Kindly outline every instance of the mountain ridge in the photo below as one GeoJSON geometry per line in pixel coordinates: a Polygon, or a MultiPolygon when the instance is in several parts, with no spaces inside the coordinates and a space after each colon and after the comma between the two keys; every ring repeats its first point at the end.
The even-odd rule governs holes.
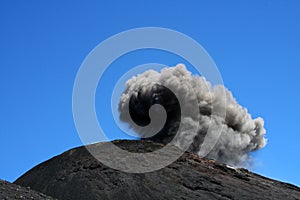
{"type": "MultiPolygon", "coordinates": [[[[117,199],[121,198],[134,199],[151,199],[155,198],[162,199],[253,199],[300,199],[300,188],[294,185],[274,180],[249,171],[242,168],[234,168],[222,163],[217,163],[212,160],[201,158],[195,154],[186,152],[176,161],[165,168],[152,172],[141,174],[132,174],[112,169],[99,162],[88,152],[84,146],[80,146],[69,150],[42,163],[33,168],[17,179],[14,183],[22,186],[29,187],[35,190],[59,199],[117,199]]],[[[141,140],[117,140],[112,142],[119,147],[134,152],[146,152],[159,148],[163,148],[162,144],[141,140]]]]}

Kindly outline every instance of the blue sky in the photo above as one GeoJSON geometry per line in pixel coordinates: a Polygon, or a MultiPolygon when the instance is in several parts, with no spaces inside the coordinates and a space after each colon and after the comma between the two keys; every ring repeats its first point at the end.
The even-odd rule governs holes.
{"type": "MultiPolygon", "coordinates": [[[[253,117],[264,117],[268,141],[266,148],[254,153],[255,162],[253,171],[272,178],[300,185],[300,175],[298,171],[300,164],[300,132],[298,126],[300,109],[299,105],[300,65],[299,47],[300,43],[300,1],[273,1],[264,0],[250,1],[172,1],[57,1],[19,1],[3,0],[0,4],[0,49],[0,89],[2,93],[0,101],[0,121],[1,155],[0,178],[12,181],[37,164],[73,147],[82,145],[75,128],[72,115],[72,90],[76,74],[83,60],[96,45],[107,38],[122,31],[138,27],[153,26],[169,28],[179,31],[193,38],[204,47],[213,59],[222,75],[225,86],[231,90],[239,103],[248,108],[253,117]]],[[[157,51],[142,51],[128,54],[112,64],[98,87],[96,101],[99,116],[105,115],[104,130],[111,139],[127,137],[112,124],[111,114],[100,109],[110,107],[110,93],[117,79],[130,67],[145,63],[156,62],[172,65],[182,61],[178,57],[157,51]],[[101,87],[102,83],[111,87],[101,87]]]]}

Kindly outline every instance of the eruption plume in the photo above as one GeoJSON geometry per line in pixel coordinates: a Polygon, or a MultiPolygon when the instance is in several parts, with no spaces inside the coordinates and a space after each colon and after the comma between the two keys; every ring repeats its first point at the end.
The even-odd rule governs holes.
{"type": "MultiPolygon", "coordinates": [[[[206,157],[235,166],[239,166],[247,164],[251,161],[250,152],[263,148],[266,144],[264,122],[262,118],[253,119],[246,109],[237,103],[229,90],[220,85],[213,87],[204,77],[193,75],[187,70],[183,64],[179,64],[176,66],[163,69],[159,73],[153,70],[149,70],[137,76],[135,76],[126,82],[126,88],[121,97],[119,105],[120,119],[130,125],[141,137],[160,142],[165,144],[170,142],[177,133],[182,135],[188,140],[193,140],[189,150],[200,155],[200,149],[208,129],[210,127],[217,130],[221,130],[220,136],[216,144],[206,157]],[[158,116],[166,114],[166,119],[161,129],[154,135],[149,136],[143,127],[147,126],[151,121],[151,115],[158,116]],[[200,112],[197,117],[182,116],[181,109],[200,112]],[[197,127],[196,131],[179,132],[179,126],[197,127]],[[150,107],[157,104],[161,105],[164,109],[164,113],[159,109],[153,109],[149,113],[150,107]],[[181,96],[187,103],[180,105],[177,96],[173,93],[174,89],[176,94],[181,96]],[[225,111],[226,116],[222,117],[218,112],[212,112],[212,108],[225,111]],[[188,104],[193,101],[197,101],[196,105],[188,104]],[[225,91],[225,95],[220,95],[221,90],[225,91]],[[192,88],[186,87],[187,81],[192,88]]],[[[180,148],[183,141],[175,141],[174,143],[180,148]]]]}

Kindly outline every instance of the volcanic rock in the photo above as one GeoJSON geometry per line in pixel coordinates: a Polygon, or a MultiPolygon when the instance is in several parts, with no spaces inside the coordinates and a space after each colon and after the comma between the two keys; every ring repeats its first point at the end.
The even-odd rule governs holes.
{"type": "Polygon", "coordinates": [[[3,200],[8,200],[23,199],[25,200],[30,199],[49,200],[53,200],[55,199],[51,197],[36,191],[29,189],[31,188],[26,187],[22,187],[18,185],[13,184],[6,181],[0,180],[0,199],[3,200]]]}
{"type": "MultiPolygon", "coordinates": [[[[281,182],[264,177],[241,168],[234,168],[221,163],[217,163],[212,160],[201,158],[194,154],[187,152],[182,155],[177,161],[162,169],[153,172],[145,173],[128,173],[109,168],[97,160],[87,151],[85,147],[79,147],[70,150],[62,154],[40,164],[29,171],[14,182],[16,184],[36,190],[59,199],[66,200],[86,199],[90,200],[103,199],[124,199],[128,200],[135,199],[226,199],[289,199],[300,199],[300,188],[290,184],[281,182]]],[[[112,142],[123,149],[134,152],[148,152],[151,150],[162,148],[161,144],[156,143],[149,141],[139,141],[120,140],[112,142]]]]}

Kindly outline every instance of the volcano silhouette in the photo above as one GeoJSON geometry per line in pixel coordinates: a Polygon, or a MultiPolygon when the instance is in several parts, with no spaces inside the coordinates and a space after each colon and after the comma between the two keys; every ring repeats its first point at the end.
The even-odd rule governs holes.
{"type": "MultiPolygon", "coordinates": [[[[236,169],[209,159],[201,158],[194,154],[187,152],[182,155],[177,161],[162,169],[153,172],[145,173],[127,173],[109,168],[97,160],[87,151],[85,147],[79,147],[70,150],[38,165],[16,180],[15,184],[27,187],[58,199],[67,200],[82,200],[86,199],[90,200],[99,199],[124,199],[128,200],[135,199],[241,199],[300,199],[300,188],[290,184],[281,182],[264,177],[241,168],[236,169]]],[[[123,149],[133,152],[143,152],[151,150],[155,150],[162,147],[162,144],[155,143],[151,141],[142,141],[118,140],[112,142],[123,149]]]]}

